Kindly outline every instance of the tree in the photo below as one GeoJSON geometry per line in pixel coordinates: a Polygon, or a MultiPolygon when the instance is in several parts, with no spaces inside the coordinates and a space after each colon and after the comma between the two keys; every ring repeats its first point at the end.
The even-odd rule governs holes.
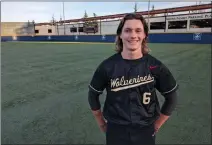
{"type": "Polygon", "coordinates": [[[89,21],[85,19],[88,18],[88,15],[85,9],[84,18],[83,16],[84,20],[84,24],[87,25],[88,25],[89,21]]]}
{"type": "Polygon", "coordinates": [[[92,21],[95,23],[97,22],[96,17],[97,17],[96,13],[93,13],[93,16],[95,20],[92,21]]]}
{"type": "Polygon", "coordinates": [[[97,17],[96,13],[93,13],[93,16],[96,17],[97,17]]]}
{"type": "MultiPolygon", "coordinates": [[[[89,19],[91,20],[85,19],[88,18],[88,15],[86,11],[85,11],[84,15],[83,19],[84,17],[83,23],[84,21],[83,26],[84,32],[87,33],[93,32],[94,34],[96,31],[97,28],[98,30],[98,24],[97,20],[93,20],[89,19]]],[[[93,13],[93,17],[97,17],[96,13],[93,13]]]]}
{"type": "Polygon", "coordinates": [[[87,13],[85,9],[84,18],[88,18],[88,14],[87,13]]]}
{"type": "Polygon", "coordinates": [[[62,21],[62,16],[60,14],[60,21],[62,21]]]}
{"type": "Polygon", "coordinates": [[[33,20],[32,19],[33,28],[32,32],[33,30],[32,35],[35,35],[35,21],[33,20]]]}
{"type": "MultiPolygon", "coordinates": [[[[152,10],[150,11],[154,11],[154,5],[152,5],[152,10]]],[[[153,14],[151,14],[151,17],[156,16],[153,14]]]]}
{"type": "Polygon", "coordinates": [[[56,24],[56,20],[55,19],[54,14],[53,14],[51,22],[52,25],[55,25],[56,24]]]}
{"type": "Polygon", "coordinates": [[[59,25],[62,25],[62,21],[63,21],[61,14],[60,16],[59,25]]]}
{"type": "Polygon", "coordinates": [[[154,5],[152,5],[152,10],[154,10],[154,5]]]}
{"type": "Polygon", "coordinates": [[[134,11],[136,14],[137,10],[137,3],[135,3],[134,7],[134,11]]]}

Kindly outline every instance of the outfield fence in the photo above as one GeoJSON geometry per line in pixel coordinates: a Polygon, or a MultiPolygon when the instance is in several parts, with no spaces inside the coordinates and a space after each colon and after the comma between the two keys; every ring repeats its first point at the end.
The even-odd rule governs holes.
{"type": "MultiPolygon", "coordinates": [[[[6,41],[46,41],[73,42],[95,42],[114,43],[115,41],[115,35],[78,35],[54,36],[42,35],[44,36],[3,36],[1,37],[1,41],[5,42],[6,41]]],[[[212,44],[212,34],[210,33],[166,33],[162,34],[156,33],[154,34],[149,34],[148,41],[150,43],[178,43],[201,44],[212,44]]]]}

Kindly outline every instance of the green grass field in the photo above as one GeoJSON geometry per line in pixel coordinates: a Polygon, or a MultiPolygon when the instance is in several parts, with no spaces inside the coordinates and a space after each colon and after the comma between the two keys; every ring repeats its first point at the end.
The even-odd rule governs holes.
{"type": "MultiPolygon", "coordinates": [[[[1,83],[2,87],[2,122],[1,126],[2,130],[1,140],[3,144],[42,144],[46,143],[55,144],[105,144],[105,134],[100,131],[89,108],[87,96],[89,82],[95,69],[100,62],[114,53],[114,44],[81,44],[25,43],[2,43],[2,47],[1,51],[2,55],[1,61],[2,67],[1,69],[2,73],[1,83]]],[[[157,135],[157,144],[207,144],[211,143],[211,45],[181,44],[149,44],[152,55],[159,59],[168,66],[173,73],[180,86],[178,104],[177,108],[170,119],[160,130],[157,135]]],[[[105,98],[105,92],[101,97],[102,106],[105,98]]],[[[161,104],[164,100],[159,94],[161,104]]]]}

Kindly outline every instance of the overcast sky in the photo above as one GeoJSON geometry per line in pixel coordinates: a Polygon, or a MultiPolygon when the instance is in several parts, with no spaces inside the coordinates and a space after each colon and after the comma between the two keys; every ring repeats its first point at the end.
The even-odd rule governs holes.
{"type": "MultiPolygon", "coordinates": [[[[52,18],[53,14],[55,18],[54,19],[59,20],[61,15],[63,18],[63,6],[62,2],[2,2],[1,7],[2,8],[1,19],[2,22],[24,22],[30,20],[30,21],[35,20],[36,23],[41,22],[49,22],[52,18]]],[[[113,14],[124,13],[133,12],[134,7],[135,3],[133,2],[66,2],[64,3],[65,19],[67,19],[82,18],[86,9],[88,16],[93,16],[93,13],[95,13],[99,16],[113,14]]],[[[151,1],[150,6],[154,5],[155,9],[160,9],[164,8],[177,7],[190,5],[194,5],[197,3],[195,2],[152,2],[151,1]]],[[[148,10],[148,2],[138,2],[138,11],[144,11],[148,10]]],[[[210,3],[208,2],[202,2],[202,4],[205,3],[210,3]]]]}

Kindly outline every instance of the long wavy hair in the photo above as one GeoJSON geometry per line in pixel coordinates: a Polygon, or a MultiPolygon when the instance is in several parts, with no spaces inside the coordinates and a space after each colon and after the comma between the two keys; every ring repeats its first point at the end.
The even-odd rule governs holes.
{"type": "Polygon", "coordinates": [[[127,20],[140,20],[142,23],[144,28],[144,32],[146,36],[143,40],[142,43],[142,48],[141,50],[143,54],[145,54],[149,53],[150,49],[147,46],[148,30],[148,26],[145,20],[142,15],[134,13],[130,13],[132,14],[128,14],[124,16],[124,17],[119,24],[118,29],[117,27],[116,38],[115,42],[116,46],[115,51],[119,53],[121,53],[123,50],[123,43],[121,38],[120,37],[124,25],[127,20]]]}

